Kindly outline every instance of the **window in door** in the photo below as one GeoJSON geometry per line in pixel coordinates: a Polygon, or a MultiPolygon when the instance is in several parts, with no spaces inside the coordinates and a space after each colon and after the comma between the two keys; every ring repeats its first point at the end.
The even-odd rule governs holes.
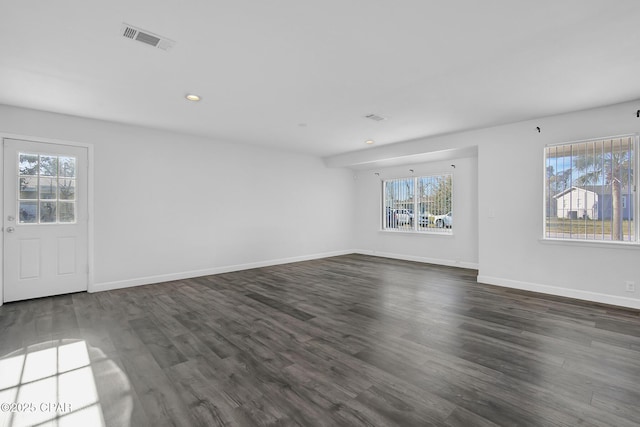
{"type": "Polygon", "coordinates": [[[19,153],[18,166],[18,218],[20,224],[60,224],[76,222],[76,157],[26,153],[19,153]]]}

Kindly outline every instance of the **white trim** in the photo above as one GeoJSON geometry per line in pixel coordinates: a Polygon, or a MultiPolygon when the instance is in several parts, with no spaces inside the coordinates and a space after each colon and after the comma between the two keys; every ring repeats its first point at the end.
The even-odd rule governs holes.
{"type": "Polygon", "coordinates": [[[395,234],[406,235],[415,235],[436,236],[453,237],[455,236],[451,228],[442,228],[443,231],[429,231],[433,229],[431,229],[424,231],[407,230],[385,229],[378,230],[379,233],[395,234]]]}
{"type": "Polygon", "coordinates": [[[610,139],[613,139],[629,137],[635,137],[640,136],[640,133],[636,132],[628,133],[610,136],[603,136],[594,138],[590,138],[577,140],[568,141],[546,144],[545,147],[553,147],[574,144],[599,141],[610,139]]]}
{"type": "Polygon", "coordinates": [[[455,260],[431,258],[411,255],[382,252],[371,250],[365,250],[362,249],[356,250],[353,253],[365,255],[409,261],[440,265],[469,269],[473,269],[477,270],[479,268],[479,264],[477,263],[455,260]]]}
{"type": "MultiPolygon", "coordinates": [[[[87,213],[88,217],[87,226],[87,252],[88,260],[87,285],[87,291],[92,287],[94,280],[93,269],[94,261],[94,223],[93,219],[94,215],[94,148],[93,144],[52,138],[46,138],[22,134],[17,134],[0,131],[0,182],[4,183],[4,139],[13,139],[40,143],[60,145],[87,148],[87,213]]],[[[3,306],[4,296],[4,255],[3,251],[4,245],[4,232],[2,232],[2,237],[0,240],[0,306],[3,306]]],[[[2,225],[4,222],[4,185],[0,185],[0,211],[2,215],[2,225]]]]}
{"type": "Polygon", "coordinates": [[[87,201],[88,205],[87,210],[87,241],[88,247],[87,260],[88,264],[87,285],[87,292],[93,286],[94,280],[94,197],[94,172],[95,168],[94,155],[94,146],[91,144],[87,144],[88,165],[87,176],[87,192],[88,190],[87,201]]]}
{"type": "Polygon", "coordinates": [[[0,139],[14,139],[23,140],[31,142],[36,142],[52,144],[61,145],[65,145],[89,148],[94,146],[90,143],[86,143],[75,141],[63,140],[52,138],[46,138],[29,135],[8,133],[0,131],[0,139]]]}
{"type": "Polygon", "coordinates": [[[344,250],[342,251],[337,251],[300,256],[285,258],[261,261],[250,263],[225,266],[203,269],[158,275],[108,282],[94,284],[89,288],[88,292],[98,292],[158,283],[218,274],[271,266],[311,260],[344,255],[353,254],[354,250],[344,250]]]}
{"type": "Polygon", "coordinates": [[[486,284],[529,291],[587,301],[636,309],[640,309],[640,299],[610,295],[594,292],[565,288],[556,286],[533,283],[488,276],[480,275],[477,278],[477,283],[486,284]]]}
{"type": "Polygon", "coordinates": [[[4,300],[4,239],[5,235],[4,230],[4,220],[5,216],[4,197],[4,139],[5,139],[4,135],[0,134],[0,213],[1,217],[0,228],[2,235],[0,238],[0,308],[3,304],[4,300]]]}
{"type": "Polygon", "coordinates": [[[616,241],[609,241],[569,239],[541,238],[540,237],[539,242],[546,245],[555,245],[574,246],[603,248],[614,249],[627,249],[640,250],[640,245],[638,242],[616,241]]]}

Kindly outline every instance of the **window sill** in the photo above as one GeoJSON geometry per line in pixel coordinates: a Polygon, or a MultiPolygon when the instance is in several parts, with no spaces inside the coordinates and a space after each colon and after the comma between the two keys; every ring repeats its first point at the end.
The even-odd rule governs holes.
{"type": "Polygon", "coordinates": [[[539,238],[539,242],[543,244],[556,245],[573,246],[594,247],[598,248],[621,249],[625,249],[640,250],[640,244],[637,242],[622,242],[583,240],[574,240],[562,239],[544,238],[539,238]]]}
{"type": "Polygon", "coordinates": [[[454,235],[453,231],[424,231],[402,230],[386,230],[382,229],[377,232],[387,234],[408,235],[412,235],[413,236],[417,235],[426,236],[453,237],[454,235]]]}

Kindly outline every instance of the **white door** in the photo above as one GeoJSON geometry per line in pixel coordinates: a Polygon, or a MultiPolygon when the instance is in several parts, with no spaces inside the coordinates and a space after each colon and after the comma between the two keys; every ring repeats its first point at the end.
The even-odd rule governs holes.
{"type": "Polygon", "coordinates": [[[86,148],[81,147],[8,139],[4,139],[4,207],[3,230],[4,257],[3,262],[3,298],[6,302],[88,290],[88,237],[87,168],[88,156],[86,148]]]}

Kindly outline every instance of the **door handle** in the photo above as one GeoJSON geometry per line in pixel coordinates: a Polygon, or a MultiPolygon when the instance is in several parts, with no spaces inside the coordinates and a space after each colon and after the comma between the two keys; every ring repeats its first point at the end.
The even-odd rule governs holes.
{"type": "Polygon", "coordinates": [[[7,227],[6,229],[7,233],[13,233],[15,230],[15,228],[13,227],[7,227]]]}

